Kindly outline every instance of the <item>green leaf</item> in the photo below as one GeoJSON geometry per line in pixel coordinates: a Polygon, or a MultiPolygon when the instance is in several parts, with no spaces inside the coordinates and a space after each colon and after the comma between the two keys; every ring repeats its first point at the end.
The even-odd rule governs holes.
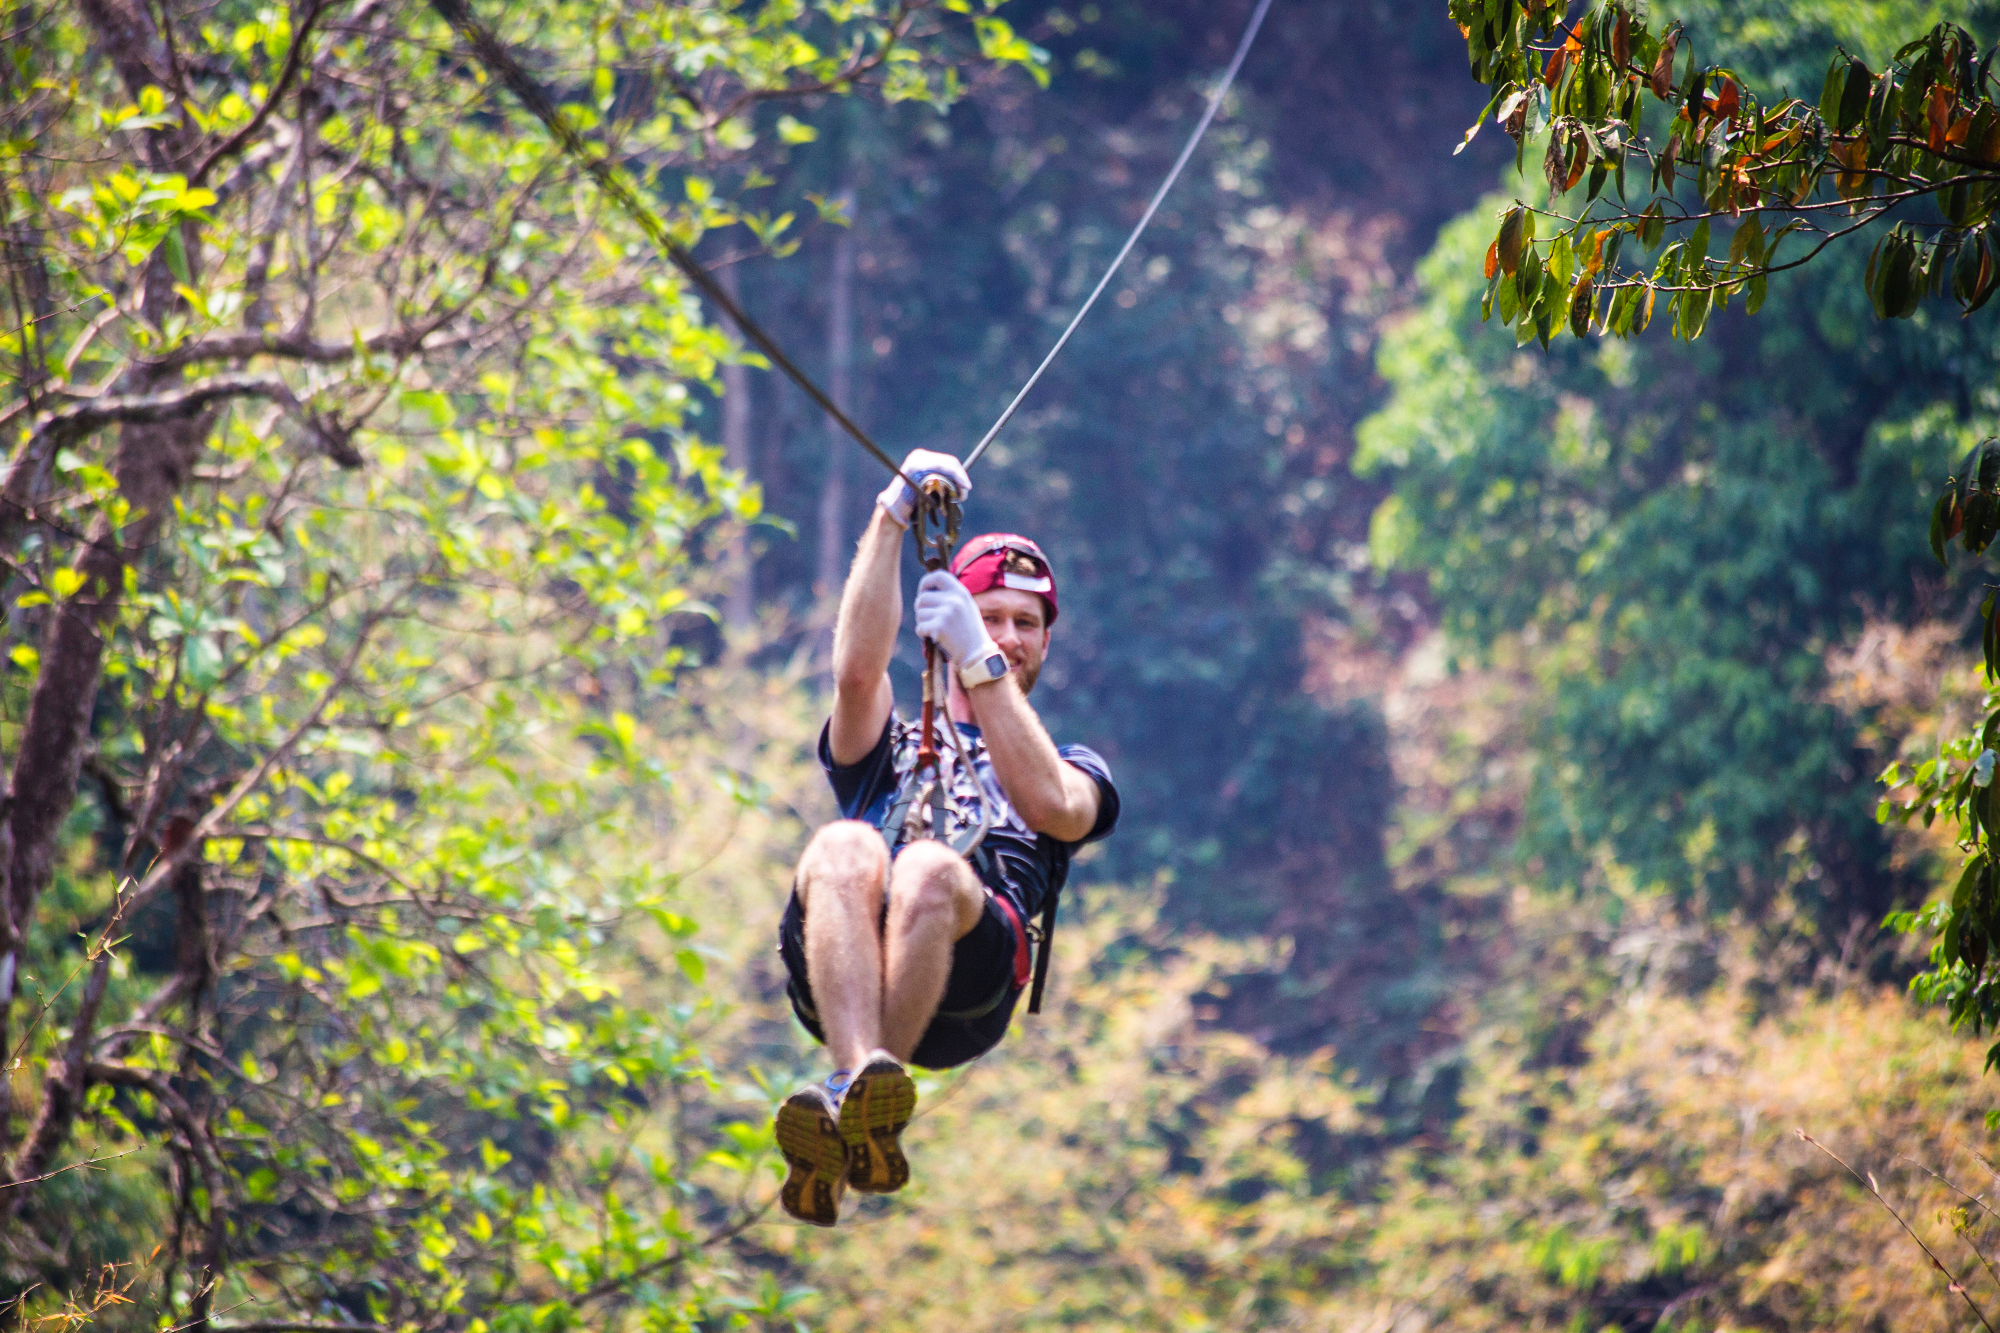
{"type": "Polygon", "coordinates": [[[1847,69],[1837,113],[1832,122],[1834,133],[1844,135],[1849,133],[1860,121],[1867,108],[1873,76],[1859,59],[1851,59],[1847,69]]]}

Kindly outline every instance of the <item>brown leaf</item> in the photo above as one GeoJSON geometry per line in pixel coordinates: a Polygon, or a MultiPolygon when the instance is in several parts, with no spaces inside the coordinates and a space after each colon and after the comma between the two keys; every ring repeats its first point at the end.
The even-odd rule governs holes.
{"type": "Polygon", "coordinates": [[[1580,134],[1576,139],[1571,152],[1571,160],[1567,178],[1563,186],[1564,191],[1575,187],[1584,174],[1590,158],[1585,144],[1580,134]]]}
{"type": "Polygon", "coordinates": [[[1602,229],[1594,232],[1587,243],[1584,252],[1583,271],[1585,275],[1594,275],[1601,269],[1603,261],[1603,251],[1606,240],[1612,233],[1611,229],[1602,229]]]}
{"type": "Polygon", "coordinates": [[[1543,79],[1544,85],[1553,88],[1562,77],[1568,63],[1582,53],[1582,42],[1573,34],[1561,48],[1552,53],[1545,65],[1543,79]]]}
{"type": "Polygon", "coordinates": [[[1555,129],[1551,133],[1543,164],[1544,173],[1553,194],[1559,195],[1568,189],[1568,155],[1565,148],[1565,138],[1561,129],[1555,129]]]}
{"type": "Polygon", "coordinates": [[[1650,74],[1650,86],[1656,97],[1665,100],[1673,89],[1673,76],[1674,60],[1680,34],[1677,29],[1667,35],[1660,44],[1658,56],[1650,74]]]}
{"type": "Polygon", "coordinates": [[[1868,178],[1866,173],[1868,144],[1866,139],[1858,137],[1847,142],[1836,142],[1831,151],[1831,157],[1841,167],[1836,177],[1836,187],[1842,198],[1851,198],[1866,190],[1868,178]]]}
{"type": "Polygon", "coordinates": [[[1568,313],[1571,330],[1576,337],[1583,338],[1589,333],[1595,312],[1594,285],[1588,274],[1580,277],[1572,290],[1568,313]]]}
{"type": "Polygon", "coordinates": [[[1717,119],[1724,120],[1733,119],[1740,107],[1740,94],[1737,84],[1732,80],[1725,78],[1720,81],[1720,92],[1711,99],[1706,99],[1706,108],[1710,114],[1717,119]]]}
{"type": "Polygon", "coordinates": [[[1630,62],[1631,50],[1631,16],[1627,11],[1619,9],[1614,23],[1611,41],[1611,54],[1614,67],[1621,75],[1625,73],[1630,62]]]}
{"type": "Polygon", "coordinates": [[[1964,114],[1959,117],[1945,133],[1945,142],[1950,145],[1959,145],[1965,142],[1974,118],[1971,114],[1964,114]]]}
{"type": "Polygon", "coordinates": [[[1935,84],[1928,92],[1925,102],[1925,113],[1928,126],[1928,146],[1933,153],[1942,151],[1946,143],[1946,137],[1951,126],[1952,114],[1956,101],[1955,91],[1941,84],[1935,84]]]}
{"type": "Polygon", "coordinates": [[[1489,246],[1484,265],[1484,276],[1489,280],[1493,279],[1499,271],[1500,262],[1498,241],[1497,237],[1489,246]]]}

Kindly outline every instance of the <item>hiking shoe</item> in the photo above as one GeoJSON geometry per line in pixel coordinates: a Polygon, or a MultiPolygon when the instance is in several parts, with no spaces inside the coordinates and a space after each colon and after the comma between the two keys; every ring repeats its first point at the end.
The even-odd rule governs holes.
{"type": "Polygon", "coordinates": [[[847,1183],[848,1156],[840,1125],[841,1109],[823,1086],[814,1084],[797,1091],[783,1103],[776,1116],[775,1139],[789,1170],[780,1192],[783,1210],[795,1218],[817,1226],[832,1227],[838,1222],[840,1202],[847,1183]]]}
{"type": "Polygon", "coordinates": [[[860,1192],[878,1194],[894,1193],[908,1183],[910,1170],[898,1138],[912,1118],[917,1097],[915,1083],[902,1064],[886,1052],[878,1049],[852,1078],[839,1105],[838,1129],[847,1151],[847,1183],[860,1192]]]}

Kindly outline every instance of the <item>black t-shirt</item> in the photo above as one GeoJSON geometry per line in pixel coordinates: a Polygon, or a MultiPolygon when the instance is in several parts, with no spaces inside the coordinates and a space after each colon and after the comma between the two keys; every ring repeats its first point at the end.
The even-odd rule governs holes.
{"type": "MultiPolygon", "coordinates": [[[[988,877],[989,886],[1010,895],[1026,921],[1038,914],[1048,894],[1062,889],[1074,850],[1111,834],[1121,806],[1107,763],[1090,748],[1074,745],[1058,746],[1058,756],[1096,781],[1101,796],[1096,821],[1083,839],[1069,843],[1031,830],[1009,803],[993,770],[978,726],[959,722],[956,730],[974,773],[962,773],[953,762],[951,793],[961,808],[975,813],[983,802],[993,817],[981,847],[991,853],[996,874],[988,877]]],[[[837,765],[830,754],[829,723],[820,736],[818,753],[843,816],[882,827],[903,787],[911,778],[920,741],[918,726],[892,712],[875,747],[853,765],[837,765]]],[[[940,737],[940,745],[956,760],[948,737],[940,737]]]]}

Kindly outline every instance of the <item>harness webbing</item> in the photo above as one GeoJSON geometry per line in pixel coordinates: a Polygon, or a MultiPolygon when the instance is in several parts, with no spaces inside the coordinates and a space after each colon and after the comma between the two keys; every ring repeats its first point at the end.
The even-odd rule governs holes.
{"type": "Polygon", "coordinates": [[[1043,376],[1115,276],[1182,173],[1218,111],[1260,29],[1272,0],[1260,0],[1232,59],[1198,123],[1173,166],[1111,264],[1044,359],[995,422],[963,461],[968,469],[976,463],[1043,376]]]}
{"type": "Polygon", "coordinates": [[[862,447],[895,475],[903,476],[898,465],[805,374],[670,233],[659,217],[643,202],[619,168],[592,150],[564,119],[544,89],[517,63],[499,40],[472,16],[464,0],[431,0],[434,9],[465,38],[483,64],[543,123],[562,148],[582,165],[611,199],[625,212],[703,295],[729,316],[745,336],[862,447]]]}

